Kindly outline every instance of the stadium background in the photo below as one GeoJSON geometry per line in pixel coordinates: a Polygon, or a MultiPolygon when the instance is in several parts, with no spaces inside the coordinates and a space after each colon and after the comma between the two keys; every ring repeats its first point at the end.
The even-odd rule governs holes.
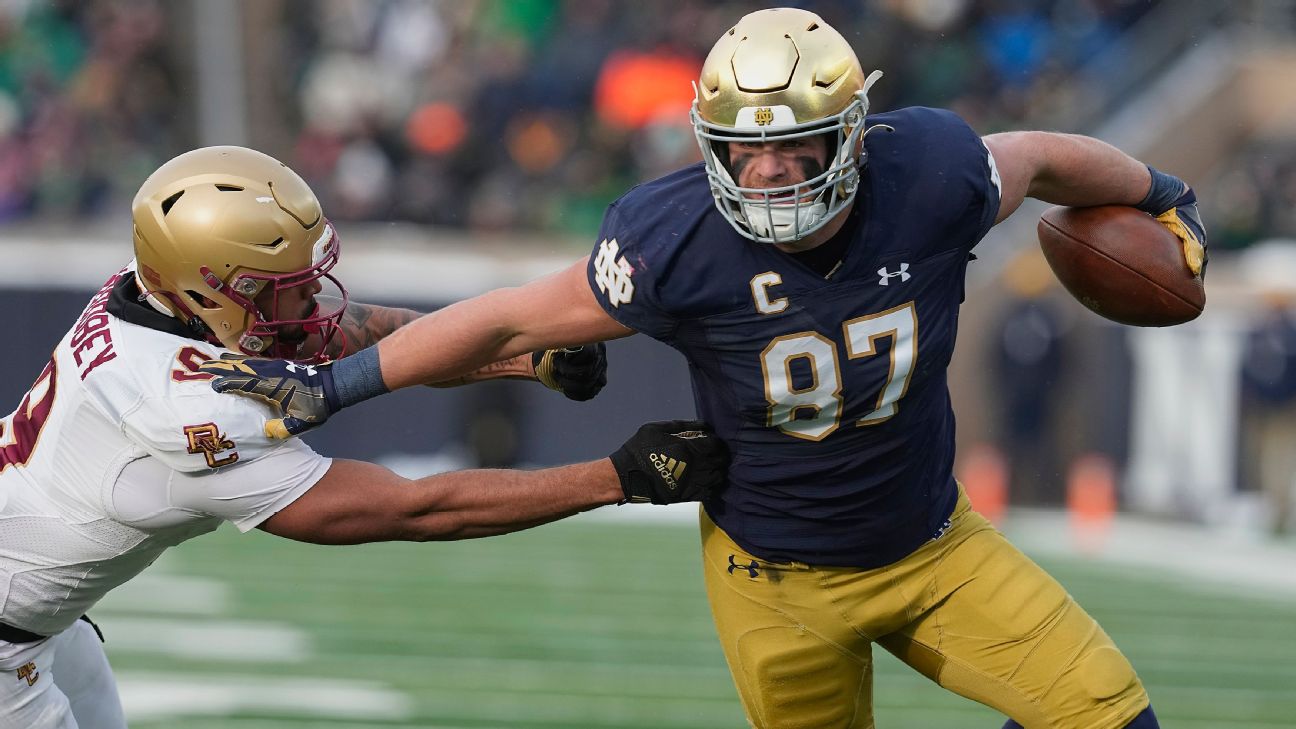
{"type": "MultiPolygon", "coordinates": [[[[806,3],[853,41],[865,66],[887,72],[872,94],[874,110],[914,104],[952,107],[983,133],[1021,127],[1094,134],[1189,180],[1199,192],[1212,243],[1209,310],[1198,322],[1168,330],[1133,330],[1099,321],[1053,285],[1032,243],[1040,207],[1023,209],[979,247],[951,378],[960,424],[960,473],[1009,534],[1048,567],[1113,634],[1141,672],[1167,727],[1296,727],[1296,519],[1292,481],[1296,466],[1296,245],[1296,1],[1114,0],[880,0],[806,3]]],[[[603,206],[631,185],[697,158],[685,116],[690,80],[715,37],[758,3],[583,0],[5,1],[0,6],[0,298],[6,316],[0,402],[16,402],[91,291],[129,257],[129,199],[149,170],[192,146],[232,143],[256,147],[288,162],[313,185],[346,243],[338,272],[358,299],[428,309],[553,270],[590,250],[603,206]]],[[[134,727],[339,728],[374,727],[723,727],[743,725],[702,594],[690,509],[605,510],[536,531],[482,542],[325,549],[223,530],[177,549],[97,609],[134,727]]],[[[581,406],[520,382],[404,393],[349,410],[308,440],[327,454],[376,459],[411,474],[472,465],[544,465],[605,455],[642,420],[692,414],[684,362],[669,349],[639,336],[610,344],[611,384],[597,400],[581,406]]],[[[878,650],[877,714],[879,727],[998,727],[992,712],[938,690],[878,650]]]]}

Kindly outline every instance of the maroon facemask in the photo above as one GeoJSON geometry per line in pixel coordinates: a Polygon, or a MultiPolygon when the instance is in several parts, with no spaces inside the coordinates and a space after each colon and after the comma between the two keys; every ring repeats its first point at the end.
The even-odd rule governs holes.
{"type": "Polygon", "coordinates": [[[326,360],[324,352],[335,336],[341,336],[344,350],[346,342],[339,323],[349,300],[347,288],[330,272],[340,257],[340,240],[331,223],[325,222],[325,232],[315,246],[312,266],[301,271],[276,274],[257,272],[241,273],[228,284],[222,283],[206,266],[200,270],[207,282],[252,315],[255,319],[239,339],[239,350],[248,355],[296,360],[305,363],[317,363],[326,360]],[[310,284],[321,279],[327,280],[341,293],[338,308],[323,312],[317,302],[313,309],[297,318],[280,318],[280,296],[283,291],[310,284]],[[319,335],[320,344],[317,352],[303,359],[300,351],[306,336],[319,335]],[[252,299],[267,291],[271,292],[268,315],[262,312],[252,299]],[[289,339],[281,333],[287,327],[300,327],[304,336],[289,339]],[[264,339],[272,340],[268,348],[262,345],[264,339]]]}

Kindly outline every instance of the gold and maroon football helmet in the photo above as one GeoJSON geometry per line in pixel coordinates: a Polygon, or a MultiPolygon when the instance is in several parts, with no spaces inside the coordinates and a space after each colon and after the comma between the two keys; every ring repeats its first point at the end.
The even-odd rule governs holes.
{"type": "Polygon", "coordinates": [[[324,345],[340,332],[338,323],[347,303],[346,290],[330,272],[339,258],[340,242],[310,187],[282,162],[256,151],[232,145],[191,150],[165,163],[146,180],[134,198],[132,208],[137,279],[143,292],[157,305],[207,334],[209,341],[240,353],[300,360],[301,337],[279,337],[282,328],[292,326],[296,332],[319,333],[324,345]],[[322,313],[318,304],[310,314],[279,314],[280,293],[288,289],[321,280],[327,280],[340,291],[341,305],[335,310],[322,313]],[[264,312],[254,301],[269,290],[269,304],[264,312]]]}
{"type": "Polygon", "coordinates": [[[745,15],[717,41],[704,63],[696,89],[691,118],[717,208],[741,235],[762,243],[783,243],[798,240],[820,228],[853,202],[859,179],[857,156],[868,106],[867,92],[882,72],[865,77],[851,44],[814,13],[794,8],[772,8],[745,15]],[[739,187],[729,167],[729,142],[774,142],[823,134],[828,136],[829,159],[826,171],[800,184],[768,189],[739,187]]]}

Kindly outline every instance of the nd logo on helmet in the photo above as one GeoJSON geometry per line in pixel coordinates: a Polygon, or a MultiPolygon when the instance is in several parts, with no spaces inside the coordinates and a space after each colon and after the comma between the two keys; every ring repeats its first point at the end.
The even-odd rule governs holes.
{"type": "Polygon", "coordinates": [[[767,107],[760,107],[755,110],[754,118],[755,123],[760,126],[766,126],[772,123],[774,116],[771,108],[767,107]]]}

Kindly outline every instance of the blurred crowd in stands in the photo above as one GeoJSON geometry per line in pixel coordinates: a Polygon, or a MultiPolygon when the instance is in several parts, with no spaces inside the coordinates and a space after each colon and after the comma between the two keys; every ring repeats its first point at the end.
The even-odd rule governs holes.
{"type": "Polygon", "coordinates": [[[1212,247],[1218,249],[1241,249],[1266,238],[1296,238],[1296,140],[1255,142],[1231,159],[1212,184],[1209,212],[1210,240],[1212,247]]]}
{"type": "MultiPolygon", "coordinates": [[[[709,45],[749,4],[687,0],[631,4],[604,0],[283,0],[272,4],[271,22],[245,40],[271,47],[273,75],[253,70],[247,82],[270,85],[270,97],[282,100],[281,127],[294,130],[289,148],[268,150],[290,160],[309,178],[336,219],[392,219],[488,229],[591,230],[606,203],[631,184],[696,159],[686,117],[691,82],[709,45]]],[[[152,0],[93,1],[11,0],[0,4],[0,216],[4,220],[95,215],[120,202],[155,163],[195,143],[191,99],[195,92],[186,37],[194,32],[174,5],[152,0]]],[[[889,73],[875,93],[874,109],[913,103],[952,106],[985,131],[1022,121],[1058,78],[1106,47],[1150,6],[1144,0],[1057,0],[1046,2],[888,0],[881,2],[803,2],[853,39],[865,66],[889,73]]]]}
{"type": "MultiPolygon", "coordinates": [[[[302,130],[293,155],[330,199],[333,216],[408,220],[481,229],[535,229],[588,234],[596,229],[604,206],[631,185],[699,159],[687,118],[693,81],[710,46],[752,4],[706,0],[630,3],[607,0],[526,0],[434,4],[409,0],[378,2],[339,1],[288,5],[295,17],[307,17],[306,7],[323,8],[284,45],[284,57],[296,59],[302,130]]],[[[890,0],[878,2],[801,2],[852,39],[866,69],[881,68],[888,74],[873,92],[874,110],[917,103],[954,107],[977,128],[989,131],[1022,122],[1060,86],[1058,80],[1104,49],[1152,5],[1145,0],[1056,0],[1045,2],[890,0]]]]}
{"type": "Polygon", "coordinates": [[[164,13],[156,3],[60,2],[9,0],[0,3],[0,222],[34,219],[61,221],[100,214],[113,205],[123,204],[153,168],[188,142],[184,127],[188,117],[179,107],[182,82],[178,79],[164,13]]]}
{"type": "MultiPolygon", "coordinates": [[[[246,142],[283,158],[306,176],[337,220],[398,220],[483,230],[591,234],[606,204],[633,184],[698,159],[687,117],[692,81],[710,45],[751,3],[681,0],[630,3],[605,0],[267,0],[244,14],[245,33],[228,41],[249,44],[249,55],[269,62],[248,71],[249,98],[274,100],[246,142]]],[[[169,156],[202,143],[195,130],[194,23],[184,4],[147,0],[8,0],[0,3],[0,220],[63,220],[112,214],[121,208],[146,173],[169,156]]],[[[1084,105],[1083,79],[1122,66],[1122,33],[1155,8],[1159,0],[815,0],[791,3],[815,10],[852,40],[866,69],[880,68],[887,74],[871,94],[874,111],[918,103],[953,108],[983,133],[1040,123],[1064,129],[1069,110],[1084,105]]],[[[1261,235],[1296,234],[1296,164],[1290,151],[1265,148],[1228,170],[1212,208],[1213,240],[1237,248],[1261,235]]]]}

